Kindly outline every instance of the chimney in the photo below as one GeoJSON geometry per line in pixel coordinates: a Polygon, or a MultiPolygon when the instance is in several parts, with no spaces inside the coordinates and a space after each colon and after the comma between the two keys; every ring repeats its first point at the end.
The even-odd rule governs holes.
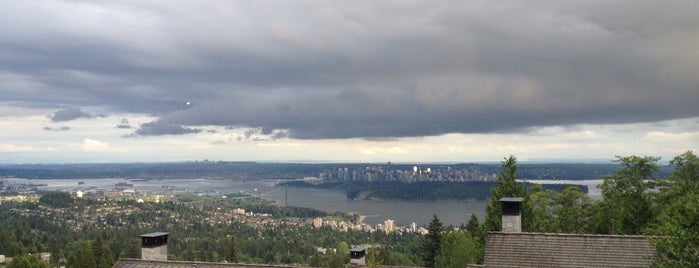
{"type": "Polygon", "coordinates": [[[502,232],[522,232],[521,223],[521,205],[524,198],[518,197],[506,197],[499,200],[502,206],[502,232]]]}
{"type": "Polygon", "coordinates": [[[141,256],[143,260],[167,260],[167,242],[169,233],[165,232],[155,232],[141,235],[142,246],[141,251],[141,256]]]}

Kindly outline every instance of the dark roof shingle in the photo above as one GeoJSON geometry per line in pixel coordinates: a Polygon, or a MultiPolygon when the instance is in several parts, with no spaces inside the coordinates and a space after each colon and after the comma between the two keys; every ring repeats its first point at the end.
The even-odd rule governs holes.
{"type": "Polygon", "coordinates": [[[652,259],[659,257],[657,250],[650,243],[646,237],[640,236],[605,235],[573,234],[527,233],[514,233],[490,232],[487,239],[485,252],[484,267],[650,267],[652,259]]]}

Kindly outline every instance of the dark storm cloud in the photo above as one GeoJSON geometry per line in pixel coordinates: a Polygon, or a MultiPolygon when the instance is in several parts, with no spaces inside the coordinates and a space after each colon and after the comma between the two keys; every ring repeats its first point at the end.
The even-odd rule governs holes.
{"type": "Polygon", "coordinates": [[[132,128],[128,120],[128,119],[123,118],[125,119],[121,119],[119,123],[116,126],[116,128],[125,129],[130,129],[132,128]]]}
{"type": "Polygon", "coordinates": [[[64,109],[56,111],[52,116],[50,116],[52,122],[58,122],[69,121],[81,118],[92,118],[97,116],[81,111],[80,109],[74,108],[66,108],[68,109],[64,109]]]}
{"type": "MultiPolygon", "coordinates": [[[[407,2],[403,1],[272,2],[213,1],[180,3],[115,1],[110,3],[61,1],[46,3],[20,1],[5,5],[0,13],[0,80],[4,82],[0,92],[7,101],[76,106],[103,106],[115,112],[146,113],[160,119],[140,126],[134,135],[171,135],[201,132],[196,126],[232,126],[256,129],[243,135],[248,139],[258,133],[274,138],[287,137],[309,139],[364,137],[374,139],[445,134],[525,131],[532,127],[558,125],[646,122],[699,116],[699,80],[695,70],[699,69],[699,14],[693,1],[631,1],[443,1],[407,2]]],[[[54,118],[70,118],[76,114],[66,114],[54,118]]]]}
{"type": "Polygon", "coordinates": [[[159,121],[152,121],[154,122],[143,123],[140,127],[135,133],[135,134],[143,136],[149,136],[172,135],[178,135],[194,133],[198,133],[202,131],[202,129],[185,127],[181,125],[159,121]]]}

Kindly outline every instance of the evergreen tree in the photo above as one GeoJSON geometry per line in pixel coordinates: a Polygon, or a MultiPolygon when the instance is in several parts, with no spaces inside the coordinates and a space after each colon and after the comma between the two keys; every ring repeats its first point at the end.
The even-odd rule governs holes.
{"type": "Polygon", "coordinates": [[[105,258],[103,249],[105,245],[104,244],[102,240],[101,236],[98,235],[95,240],[91,241],[91,251],[95,260],[96,263],[96,267],[102,267],[103,259],[105,258]]]}
{"type": "Polygon", "coordinates": [[[231,237],[226,253],[226,259],[227,261],[232,263],[236,263],[240,262],[240,254],[235,236],[231,236],[231,237]]]}
{"type": "Polygon", "coordinates": [[[481,241],[485,242],[485,237],[489,231],[500,231],[502,223],[501,212],[502,214],[502,205],[499,200],[504,197],[524,197],[524,189],[522,184],[517,182],[517,171],[518,169],[516,156],[510,155],[509,157],[502,161],[502,172],[497,176],[498,186],[492,189],[491,190],[491,196],[487,205],[486,206],[486,215],[482,226],[483,230],[481,233],[481,241]]]}
{"type": "Polygon", "coordinates": [[[60,262],[59,261],[62,256],[61,252],[58,246],[58,243],[55,237],[51,237],[49,241],[49,246],[51,255],[50,258],[50,262],[52,265],[56,265],[60,262]]]}
{"type": "Polygon", "coordinates": [[[374,268],[381,267],[384,263],[384,261],[378,252],[379,250],[376,245],[376,244],[373,240],[372,243],[371,247],[367,247],[366,250],[366,255],[365,259],[366,261],[366,265],[372,268],[374,268]]]}
{"type": "Polygon", "coordinates": [[[664,257],[657,260],[655,265],[659,267],[696,267],[699,263],[699,228],[696,227],[699,222],[699,193],[688,193],[669,204],[659,217],[660,225],[653,231],[660,236],[652,242],[664,257]]]}
{"type": "Polygon", "coordinates": [[[343,258],[344,263],[349,263],[350,261],[350,257],[349,246],[347,242],[343,241],[342,241],[338,244],[337,253],[339,254],[344,257],[343,258]]]}
{"type": "Polygon", "coordinates": [[[320,267],[322,266],[321,261],[321,257],[319,253],[317,252],[316,252],[310,257],[309,262],[309,266],[312,267],[320,267]]]}
{"type": "Polygon", "coordinates": [[[529,210],[526,216],[527,220],[524,222],[527,223],[526,230],[532,232],[557,232],[557,228],[555,224],[553,207],[555,202],[554,199],[557,194],[555,191],[549,190],[543,190],[541,185],[536,184],[528,188],[527,198],[524,201],[529,210]]]}
{"type": "Polygon", "coordinates": [[[209,261],[208,258],[207,251],[203,249],[199,250],[197,250],[197,255],[196,260],[206,262],[204,261],[209,261]]]}
{"type": "Polygon", "coordinates": [[[73,203],[73,200],[69,192],[62,192],[56,191],[54,192],[50,192],[46,193],[39,198],[39,203],[47,206],[64,208],[67,207],[73,203]]]}
{"type": "Polygon", "coordinates": [[[663,211],[664,209],[663,205],[670,205],[677,199],[689,193],[699,193],[699,160],[695,154],[691,151],[688,151],[672,159],[669,164],[676,167],[675,171],[665,180],[659,181],[660,189],[659,193],[657,195],[656,202],[658,205],[656,211],[663,211]]]}
{"type": "Polygon", "coordinates": [[[588,231],[589,221],[591,217],[592,210],[591,202],[588,196],[577,187],[570,186],[565,188],[563,191],[555,195],[554,200],[554,213],[556,221],[557,232],[570,233],[585,233],[588,231]]]}
{"type": "Polygon", "coordinates": [[[344,268],[345,264],[344,261],[344,257],[339,254],[335,253],[334,255],[333,253],[328,264],[328,267],[331,268],[344,268]]]}
{"type": "Polygon", "coordinates": [[[27,255],[23,256],[15,256],[12,262],[11,262],[6,266],[4,267],[8,268],[47,268],[51,267],[50,264],[45,262],[35,255],[27,255]]]}
{"type": "MultiPolygon", "coordinates": [[[[499,200],[504,197],[525,197],[523,184],[516,181],[518,177],[517,172],[518,169],[516,156],[510,155],[501,162],[501,173],[497,176],[498,186],[491,189],[491,196],[485,208],[485,217],[481,225],[481,229],[476,240],[479,244],[479,248],[484,249],[488,231],[501,231],[502,225],[502,205],[499,200]]],[[[531,210],[527,206],[527,197],[523,206],[523,227],[530,225],[527,221],[528,219],[526,214],[531,210]]],[[[476,259],[477,263],[482,263],[484,250],[481,250],[481,254],[476,259]]]]}
{"type": "Polygon", "coordinates": [[[98,235],[96,239],[92,243],[91,252],[95,261],[96,267],[101,268],[110,268],[113,264],[113,260],[111,251],[103,242],[101,236],[98,235]]]}
{"type": "Polygon", "coordinates": [[[434,267],[445,268],[456,268],[467,267],[467,265],[475,263],[478,255],[480,254],[478,246],[469,233],[462,231],[457,231],[453,232],[449,232],[443,236],[438,254],[435,258],[434,267]]]}
{"type": "Polygon", "coordinates": [[[113,254],[110,248],[105,244],[102,248],[102,258],[100,262],[98,267],[110,268],[114,265],[114,261],[113,254]]]}
{"type": "Polygon", "coordinates": [[[654,265],[660,267],[689,267],[699,265],[699,229],[697,225],[699,221],[699,158],[690,151],[672,159],[671,164],[677,167],[660,190],[659,199],[660,214],[657,220],[657,225],[653,231],[658,237],[652,241],[656,247],[665,257],[655,261],[654,265]]]}
{"type": "Polygon", "coordinates": [[[653,218],[652,209],[652,202],[649,190],[653,188],[656,183],[655,173],[658,169],[656,162],[661,158],[657,157],[640,157],[636,156],[622,157],[617,156],[617,160],[613,161],[621,164],[623,168],[613,175],[608,175],[603,177],[603,183],[601,186],[603,199],[597,207],[596,213],[602,214],[595,218],[601,222],[597,222],[598,231],[603,233],[618,234],[640,234],[642,230],[653,218]]]}
{"type": "Polygon", "coordinates": [[[423,254],[423,259],[425,267],[434,267],[435,256],[436,256],[439,250],[444,230],[445,230],[442,224],[435,213],[432,220],[429,225],[428,229],[428,233],[425,240],[422,248],[423,254]]]}
{"type": "Polygon", "coordinates": [[[126,249],[123,254],[120,258],[141,258],[141,253],[139,249],[139,243],[137,240],[131,239],[126,249]]]}
{"type": "Polygon", "coordinates": [[[473,238],[477,237],[480,231],[480,223],[478,217],[474,214],[472,213],[468,222],[465,228],[473,238]]]}
{"type": "Polygon", "coordinates": [[[378,258],[380,262],[379,263],[383,265],[393,265],[393,261],[391,251],[391,247],[388,245],[382,245],[377,249],[378,251],[378,258]]]}
{"type": "Polygon", "coordinates": [[[69,256],[68,260],[67,267],[74,268],[92,268],[97,267],[96,262],[94,256],[90,247],[87,242],[81,242],[77,251],[73,254],[69,256]]]}

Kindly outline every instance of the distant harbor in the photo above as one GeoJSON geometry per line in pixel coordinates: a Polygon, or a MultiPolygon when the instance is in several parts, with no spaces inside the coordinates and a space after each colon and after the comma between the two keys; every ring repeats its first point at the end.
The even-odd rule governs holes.
{"type": "Polygon", "coordinates": [[[601,192],[599,185],[601,185],[603,181],[602,179],[594,179],[592,180],[517,180],[520,182],[526,181],[527,182],[537,184],[553,184],[576,185],[583,185],[588,187],[588,196],[593,200],[598,200],[602,199],[601,192]]]}
{"type": "MultiPolygon", "coordinates": [[[[379,224],[388,219],[394,220],[396,224],[406,226],[414,222],[421,226],[428,224],[433,214],[437,214],[442,222],[457,226],[468,222],[470,214],[474,213],[482,218],[484,213],[486,201],[439,201],[371,200],[353,201],[347,199],[345,193],[335,190],[322,190],[276,186],[284,180],[273,179],[249,181],[235,180],[207,179],[202,178],[192,179],[139,180],[131,180],[127,182],[122,178],[94,179],[87,180],[69,179],[26,179],[12,178],[5,180],[7,184],[30,185],[40,191],[48,191],[57,190],[75,192],[80,191],[87,194],[108,195],[112,194],[147,195],[163,194],[170,195],[183,193],[201,195],[215,195],[222,196],[230,194],[246,193],[275,201],[282,205],[307,207],[329,212],[337,211],[351,213],[356,213],[364,216],[364,221],[369,224],[379,224]]],[[[589,185],[590,195],[594,200],[599,194],[599,190],[595,187],[602,180],[576,181],[528,181],[534,183],[556,183],[589,185]]]]}

